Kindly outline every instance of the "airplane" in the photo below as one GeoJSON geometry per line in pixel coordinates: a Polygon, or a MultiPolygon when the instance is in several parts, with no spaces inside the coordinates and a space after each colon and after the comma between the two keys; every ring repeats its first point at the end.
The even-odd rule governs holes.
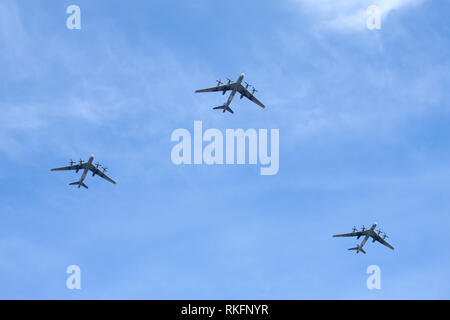
{"type": "Polygon", "coordinates": [[[245,75],[243,72],[234,84],[231,79],[227,79],[229,83],[222,85],[221,80],[217,80],[217,86],[212,88],[204,89],[195,91],[196,93],[209,92],[222,92],[223,96],[228,91],[232,91],[227,101],[224,105],[212,108],[216,110],[219,109],[223,110],[224,114],[226,110],[231,113],[234,113],[232,109],[229,107],[237,91],[240,93],[240,98],[241,100],[244,96],[250,100],[258,105],[263,108],[265,107],[258,99],[253,96],[257,91],[253,86],[251,92],[248,89],[250,85],[245,82],[245,86],[241,85],[245,75]]]}
{"type": "Polygon", "coordinates": [[[360,245],[358,245],[354,248],[350,248],[347,250],[355,250],[357,254],[361,251],[362,253],[367,254],[363,249],[363,247],[367,241],[370,237],[374,240],[372,242],[377,241],[393,250],[395,249],[385,240],[388,236],[384,232],[382,238],[380,235],[382,230],[378,230],[375,233],[375,229],[378,223],[376,221],[370,229],[366,230],[363,225],[361,231],[357,231],[356,227],[353,227],[352,233],[333,235],[333,237],[357,237],[358,240],[362,235],[364,238],[360,245]]]}
{"type": "Polygon", "coordinates": [[[114,184],[116,184],[116,182],[107,176],[105,173],[108,169],[102,166],[102,170],[99,169],[100,165],[99,163],[93,164],[94,156],[95,155],[91,155],[87,163],[80,159],[77,165],[74,161],[70,160],[70,166],[59,168],[51,169],[51,171],[56,171],[75,170],[77,174],[79,170],[84,170],[80,180],[76,182],[71,183],[68,185],[77,185],[79,189],[82,186],[88,190],[88,185],[84,184],[84,180],[86,177],[88,172],[91,171],[93,176],[97,175],[114,184]]]}

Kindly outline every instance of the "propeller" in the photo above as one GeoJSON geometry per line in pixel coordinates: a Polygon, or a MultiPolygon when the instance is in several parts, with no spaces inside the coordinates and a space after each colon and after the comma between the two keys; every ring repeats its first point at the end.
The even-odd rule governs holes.
{"type": "Polygon", "coordinates": [[[215,81],[217,82],[217,86],[220,86],[222,83],[220,79],[215,81]]]}
{"type": "Polygon", "coordinates": [[[100,164],[97,162],[95,165],[97,169],[99,168],[100,164]]]}
{"type": "Polygon", "coordinates": [[[365,226],[363,225],[362,227],[362,231],[365,231],[365,226]]]}
{"type": "Polygon", "coordinates": [[[227,77],[228,83],[229,84],[233,81],[231,80],[228,78],[227,77]]]}
{"type": "Polygon", "coordinates": [[[246,86],[245,85],[245,89],[249,89],[247,88],[251,85],[249,83],[245,82],[246,86]]]}
{"type": "Polygon", "coordinates": [[[385,234],[384,232],[383,239],[389,238],[388,237],[386,233],[385,234]]]}
{"type": "Polygon", "coordinates": [[[378,236],[379,234],[380,236],[381,231],[382,232],[379,228],[377,231],[378,236]]]}
{"type": "Polygon", "coordinates": [[[71,159],[70,160],[70,166],[73,166],[75,162],[71,159]]]}
{"type": "Polygon", "coordinates": [[[357,230],[355,226],[354,226],[352,230],[352,232],[356,232],[357,230]]]}
{"type": "Polygon", "coordinates": [[[79,163],[82,164],[83,164],[83,161],[80,157],[79,163]]]}
{"type": "Polygon", "coordinates": [[[107,168],[106,167],[102,167],[103,170],[102,170],[104,174],[107,170],[107,168]]]}
{"type": "Polygon", "coordinates": [[[256,92],[257,92],[259,91],[255,89],[257,88],[253,87],[252,90],[252,95],[256,92]]]}

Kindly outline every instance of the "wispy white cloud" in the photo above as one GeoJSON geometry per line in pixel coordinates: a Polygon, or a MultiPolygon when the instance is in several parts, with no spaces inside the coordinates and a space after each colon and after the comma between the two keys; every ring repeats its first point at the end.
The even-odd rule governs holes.
{"type": "MultiPolygon", "coordinates": [[[[65,138],[50,133],[61,126],[73,129],[79,125],[98,127],[116,122],[124,130],[121,119],[146,114],[141,123],[147,122],[148,126],[144,133],[150,134],[150,130],[157,131],[167,124],[155,119],[162,118],[169,121],[168,126],[174,121],[172,115],[176,114],[178,119],[188,116],[192,111],[193,101],[188,102],[183,98],[186,94],[174,95],[174,92],[193,93],[192,82],[202,76],[195,62],[191,63],[182,58],[162,42],[151,39],[144,40],[138,50],[128,48],[128,40],[116,34],[112,42],[105,39],[105,34],[89,33],[90,41],[102,41],[96,56],[91,53],[96,50],[80,50],[66,37],[56,35],[50,38],[38,33],[34,34],[28,22],[21,16],[18,4],[13,2],[0,3],[0,64],[3,68],[4,83],[0,87],[0,109],[2,113],[0,120],[0,152],[12,157],[16,157],[26,151],[24,141],[30,142],[27,137],[38,137],[43,141],[52,141],[55,148],[62,147],[65,138]],[[15,91],[28,89],[24,95],[17,95],[15,91]],[[68,85],[61,86],[61,81],[68,85]]],[[[78,130],[81,135],[69,140],[73,144],[87,140],[83,132],[78,130]]],[[[142,130],[138,132],[126,132],[130,136],[143,136],[142,130]]]]}
{"type": "Polygon", "coordinates": [[[380,10],[382,18],[386,18],[392,11],[403,8],[419,4],[426,0],[291,0],[299,5],[304,10],[316,16],[316,20],[320,26],[337,30],[348,31],[364,30],[366,27],[366,23],[367,15],[366,11],[369,6],[373,5],[377,6],[380,10]]]}

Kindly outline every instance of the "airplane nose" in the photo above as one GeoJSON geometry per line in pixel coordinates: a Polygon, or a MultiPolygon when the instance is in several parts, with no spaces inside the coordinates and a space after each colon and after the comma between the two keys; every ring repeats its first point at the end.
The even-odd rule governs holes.
{"type": "Polygon", "coordinates": [[[241,77],[245,77],[245,73],[241,73],[241,77]]]}
{"type": "Polygon", "coordinates": [[[94,158],[94,154],[90,154],[92,155],[89,157],[94,158]]]}

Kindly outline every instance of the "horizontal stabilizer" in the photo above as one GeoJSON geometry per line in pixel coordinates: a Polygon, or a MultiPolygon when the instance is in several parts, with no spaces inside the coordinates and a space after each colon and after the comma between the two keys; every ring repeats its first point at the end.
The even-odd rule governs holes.
{"type": "Polygon", "coordinates": [[[366,253],[363,249],[359,247],[354,247],[356,248],[350,248],[347,250],[353,250],[357,251],[357,253],[360,251],[364,253],[365,255],[366,253]]]}
{"type": "Polygon", "coordinates": [[[216,110],[218,109],[223,110],[223,112],[227,111],[233,114],[234,113],[232,109],[231,108],[224,105],[222,106],[215,107],[212,109],[216,110]]]}
{"type": "Polygon", "coordinates": [[[87,189],[89,189],[87,188],[89,187],[82,182],[79,181],[71,183],[68,185],[78,185],[78,189],[79,188],[82,186],[87,189]]]}

